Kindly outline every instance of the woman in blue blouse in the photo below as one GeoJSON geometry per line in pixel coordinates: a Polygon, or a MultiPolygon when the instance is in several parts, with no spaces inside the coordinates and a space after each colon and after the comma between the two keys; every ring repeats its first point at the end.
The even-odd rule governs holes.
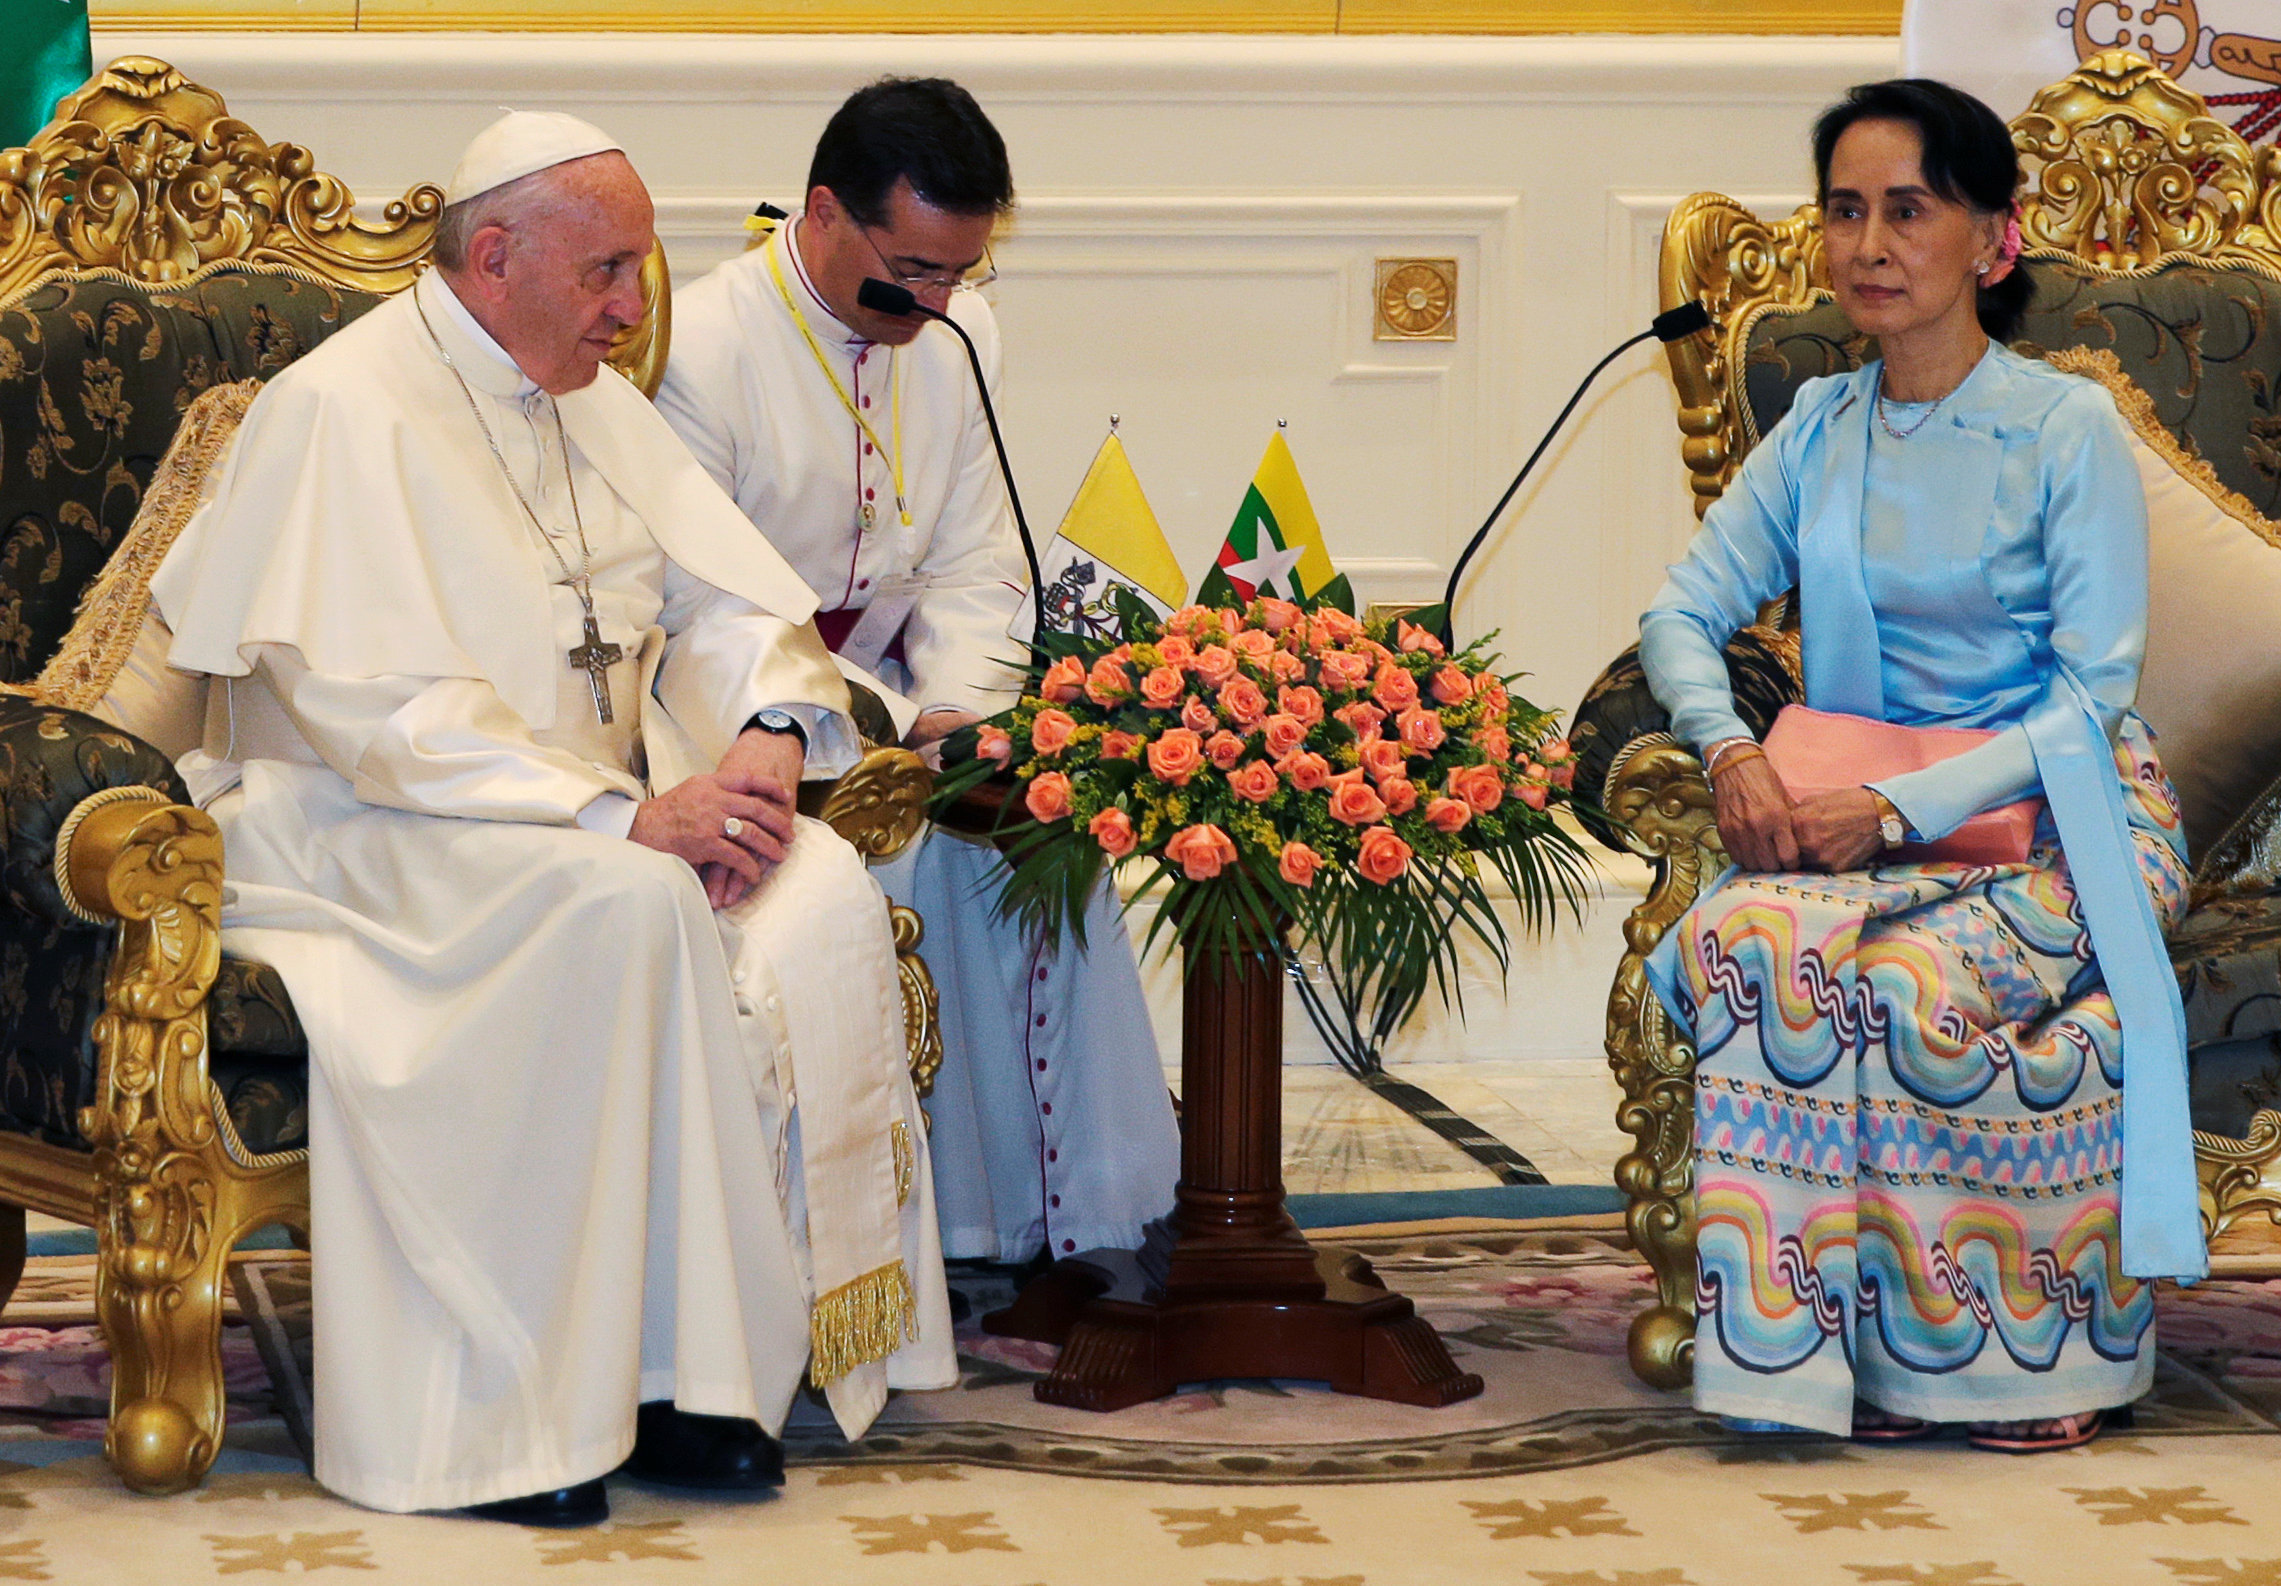
{"type": "Polygon", "coordinates": [[[1745,463],[1642,621],[1641,661],[1675,732],[1703,754],[1732,870],[1668,934],[1648,964],[1661,998],[1697,1047],[1698,1405],[1736,1419],[1898,1441],[1962,1422],[1976,1445],[2019,1452],[2076,1445],[2148,1388],[2153,1368],[2152,1278],[2205,1273],[2187,1119],[2183,1022],[2161,935],[2183,910],[2188,878],[2177,806],[2144,726],[2133,714],[2147,611],[2146,511],[2124,432],[2105,391],[2003,347],[2031,295],[2012,206],[2021,175],[2006,126],[1982,103],[1943,84],[1914,79],[1857,87],[1820,119],[1814,145],[1829,267],[1838,304],[1882,354],[1856,373],[1812,382],[1745,463]],[[1894,723],[1992,729],[1985,743],[1929,769],[1794,801],[1736,713],[1721,649],[1763,601],[1799,588],[1807,704],[1894,723]],[[2048,805],[2026,863],[1994,866],[1900,862],[1887,849],[1944,836],[1976,812],[2039,795],[2048,805]]]}

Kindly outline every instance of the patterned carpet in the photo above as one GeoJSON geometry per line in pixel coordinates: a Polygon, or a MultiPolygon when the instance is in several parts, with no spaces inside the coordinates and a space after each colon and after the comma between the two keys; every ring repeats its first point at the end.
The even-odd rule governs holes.
{"type": "MultiPolygon", "coordinates": [[[[108,1373],[95,1335],[70,1310],[87,1270],[39,1262],[25,1292],[43,1323],[0,1332],[0,1581],[200,1580],[356,1571],[360,1580],[573,1581],[604,1565],[610,1580],[938,1583],[942,1586],[1404,1586],[1508,1580],[1532,1586],[1762,1586],[1765,1581],[2007,1586],[2084,1581],[2281,1586],[2281,1526],[2272,1477],[2281,1466],[2281,1282],[2218,1281],[2163,1296],[2163,1368],[2133,1430],[2068,1454],[2012,1461],[1950,1443],[1865,1449],[1817,1438],[1743,1439],[1632,1380],[1622,1361],[1623,1328],[1646,1295],[1644,1271],[1601,1232],[1477,1231],[1347,1239],[1432,1318],[1464,1365],[1490,1381],[1482,1398],[1438,1413],[1339,1398],[1303,1384],[1215,1384],[1108,1418],[1046,1409],[1028,1395],[1050,1352],[966,1332],[964,1380],[955,1392],[900,1398],[870,1437],[851,1447],[804,1408],[787,1438],[796,1465],[784,1493],[763,1503],[709,1500],[613,1482],[614,1522],[592,1533],[542,1533],[452,1519],[373,1515],[327,1497],[305,1477],[248,1326],[230,1327],[231,1446],[204,1490],[172,1500],[135,1500],[116,1487],[95,1444],[108,1373]]],[[[292,1268],[266,1255],[267,1293],[292,1331],[292,1268]]]]}

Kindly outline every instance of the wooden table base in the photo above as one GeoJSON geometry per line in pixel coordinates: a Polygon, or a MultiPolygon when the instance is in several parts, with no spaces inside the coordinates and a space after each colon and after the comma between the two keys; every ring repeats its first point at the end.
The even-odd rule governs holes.
{"type": "Polygon", "coordinates": [[[1034,1389],[1040,1402],[1096,1411],[1119,1410],[1169,1393],[1183,1383],[1234,1377],[1324,1380],[1336,1391],[1436,1408],[1481,1394],[1482,1378],[1458,1370],[1440,1338],[1406,1298],[1388,1290],[1357,1254],[1311,1246],[1285,1209],[1280,1163],[1282,977],[1279,955],[1272,950],[1189,957],[1184,993],[1182,1176],[1173,1213],[1141,1251],[1092,1251],[1060,1262],[1026,1288],[1011,1307],[984,1318],[985,1331],[1062,1346],[1054,1372],[1034,1389]]]}

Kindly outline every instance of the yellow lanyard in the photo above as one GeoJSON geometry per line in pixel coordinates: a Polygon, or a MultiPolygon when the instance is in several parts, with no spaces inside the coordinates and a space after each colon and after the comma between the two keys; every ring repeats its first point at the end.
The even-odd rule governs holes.
{"type": "MultiPolygon", "coordinates": [[[[896,507],[904,527],[909,528],[913,522],[906,500],[900,450],[901,437],[900,366],[891,348],[889,354],[892,424],[896,444],[892,452],[873,429],[831,367],[794,294],[790,290],[781,265],[780,251],[787,228],[779,225],[771,235],[766,253],[773,282],[814,358],[849,416],[887,463],[893,479],[896,507]]],[[[871,515],[867,503],[863,508],[867,528],[871,515]]]]}

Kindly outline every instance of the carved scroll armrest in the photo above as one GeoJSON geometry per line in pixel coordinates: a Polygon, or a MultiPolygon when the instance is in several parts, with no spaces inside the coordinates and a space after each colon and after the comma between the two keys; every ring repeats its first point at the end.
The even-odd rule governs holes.
{"type": "Polygon", "coordinates": [[[90,715],[41,703],[21,694],[0,693],[0,889],[9,905],[39,921],[81,931],[98,922],[66,901],[62,880],[60,841],[66,824],[90,797],[132,788],[150,801],[187,802],[171,763],[160,750],[90,715]]]}
{"type": "Polygon", "coordinates": [[[1725,852],[1715,824],[1714,796],[1697,757],[1669,734],[1656,733],[1634,740],[1618,757],[1606,778],[1607,810],[1633,851],[1655,863],[1658,875],[1646,903],[1634,912],[1625,929],[1628,950],[1644,956],[1695,898],[1706,879],[1725,867],[1725,852]]]}
{"type": "Polygon", "coordinates": [[[847,773],[830,784],[809,784],[803,788],[802,808],[827,824],[871,861],[895,857],[913,840],[925,818],[925,806],[934,789],[934,775],[917,754],[904,748],[873,748],[847,773]]]}

